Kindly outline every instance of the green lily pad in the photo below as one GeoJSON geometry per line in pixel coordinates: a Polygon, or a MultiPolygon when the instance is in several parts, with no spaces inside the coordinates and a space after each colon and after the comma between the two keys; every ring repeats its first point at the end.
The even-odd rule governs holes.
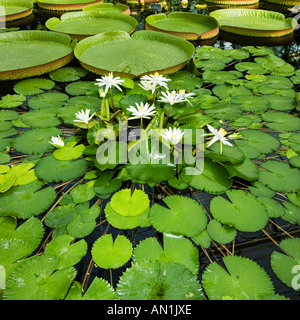
{"type": "Polygon", "coordinates": [[[280,242],[279,247],[285,252],[283,253],[277,251],[273,251],[271,255],[271,266],[273,270],[279,279],[288,286],[293,288],[295,290],[299,291],[300,288],[299,283],[299,272],[300,250],[299,252],[300,244],[300,238],[293,238],[291,239],[285,239],[280,242]]]}
{"type": "Polygon", "coordinates": [[[270,134],[262,131],[256,130],[243,130],[242,132],[241,130],[242,138],[243,139],[235,140],[236,145],[241,148],[244,146],[250,146],[255,148],[261,153],[270,153],[276,151],[280,146],[280,142],[274,137],[270,134]]]}
{"type": "Polygon", "coordinates": [[[33,128],[45,128],[57,126],[62,122],[56,115],[56,111],[48,108],[49,109],[44,110],[44,109],[30,111],[23,115],[22,116],[22,121],[27,125],[33,128]]]}
{"type": "Polygon", "coordinates": [[[220,222],[234,227],[238,230],[245,232],[254,232],[264,228],[267,223],[268,219],[266,208],[251,194],[245,192],[241,190],[233,190],[231,191],[227,191],[226,193],[230,201],[220,196],[213,198],[210,204],[210,209],[214,217],[220,222]]]}
{"type": "Polygon", "coordinates": [[[58,182],[72,180],[77,178],[84,174],[87,169],[88,165],[86,159],[81,159],[72,161],[62,160],[58,160],[51,154],[41,159],[37,164],[35,172],[38,177],[48,182],[58,182]]]}
{"type": "Polygon", "coordinates": [[[65,88],[65,90],[68,94],[73,96],[82,95],[87,95],[98,94],[99,87],[97,87],[93,81],[75,81],[77,82],[72,82],[68,84],[65,88]]]}
{"type": "Polygon", "coordinates": [[[267,112],[262,115],[262,119],[267,122],[266,123],[265,125],[271,129],[277,131],[286,131],[288,132],[300,130],[300,119],[296,117],[291,114],[286,114],[288,113],[273,111],[275,112],[267,112]]]}
{"type": "Polygon", "coordinates": [[[180,196],[169,196],[163,199],[168,208],[155,204],[151,207],[150,211],[149,216],[150,221],[154,228],[161,232],[171,233],[177,235],[184,235],[190,237],[194,236],[202,232],[206,226],[207,220],[206,216],[205,211],[195,200],[188,198],[180,196]]]}
{"type": "Polygon", "coordinates": [[[33,217],[27,220],[21,225],[15,229],[16,225],[11,222],[8,217],[2,217],[0,221],[11,228],[4,233],[2,232],[0,243],[0,257],[1,265],[7,267],[16,261],[27,257],[34,252],[42,240],[44,233],[44,229],[39,219],[33,217]]]}
{"type": "Polygon", "coordinates": [[[50,90],[55,86],[54,82],[48,79],[34,78],[30,78],[32,79],[28,79],[22,80],[15,84],[14,89],[15,92],[19,94],[26,95],[32,95],[39,94],[44,92],[44,90],[50,90]]]}
{"type": "Polygon", "coordinates": [[[49,73],[50,78],[55,81],[60,82],[69,82],[78,80],[82,77],[86,76],[87,75],[87,71],[85,69],[78,67],[64,67],[53,71],[49,73]]]}
{"type": "Polygon", "coordinates": [[[237,8],[223,9],[213,11],[209,14],[216,19],[220,26],[221,30],[245,36],[258,37],[279,37],[292,33],[296,25],[296,20],[289,18],[285,18],[284,14],[278,12],[265,10],[237,8]]]}
{"type": "Polygon", "coordinates": [[[45,256],[52,256],[60,258],[60,262],[57,266],[58,269],[62,269],[70,267],[74,265],[80,261],[87,252],[87,243],[83,240],[78,241],[72,244],[69,244],[75,239],[68,235],[62,235],[52,240],[47,246],[44,252],[45,256]]]}
{"type": "Polygon", "coordinates": [[[115,269],[120,267],[126,263],[131,257],[133,250],[132,246],[130,242],[126,237],[122,235],[118,235],[113,241],[112,234],[106,234],[97,239],[93,245],[92,251],[92,255],[95,262],[99,267],[107,269],[115,269]]]}
{"type": "Polygon", "coordinates": [[[201,172],[197,175],[188,175],[183,172],[182,176],[185,181],[191,186],[199,190],[205,191],[205,192],[213,194],[219,194],[223,193],[231,187],[232,181],[228,172],[224,167],[217,163],[209,159],[204,159],[204,167],[203,172],[201,172]]]}
{"type": "Polygon", "coordinates": [[[223,258],[223,261],[226,267],[226,270],[221,267],[217,262],[214,262],[207,267],[202,276],[202,283],[209,300],[222,300],[224,297],[229,296],[235,299],[242,300],[261,300],[263,296],[275,293],[271,278],[267,274],[264,269],[260,267],[257,263],[247,258],[239,256],[228,256],[223,258]]]}
{"type": "Polygon", "coordinates": [[[189,60],[193,56],[195,49],[188,41],[174,36],[153,31],[141,30],[136,32],[130,38],[129,34],[123,31],[105,32],[95,36],[87,38],[81,41],[76,45],[74,53],[84,67],[93,72],[99,74],[109,71],[114,71],[114,74],[131,78],[137,77],[145,73],[154,72],[160,69],[160,73],[169,73],[174,72],[182,68],[189,60]],[[147,46],[147,52],[143,49],[147,46]],[[123,59],[126,55],[126,61],[123,59]],[[172,50],[172,55],[169,54],[172,50]]]}
{"type": "Polygon", "coordinates": [[[3,194],[0,194],[1,207],[0,210],[0,216],[8,216],[10,215],[18,217],[20,219],[27,219],[33,216],[35,216],[45,211],[52,204],[55,199],[56,195],[55,190],[51,187],[41,189],[44,184],[40,181],[37,180],[26,185],[13,187],[3,194]]]}
{"type": "Polygon", "coordinates": [[[254,112],[262,112],[268,109],[270,104],[270,102],[263,96],[251,96],[245,95],[247,96],[236,96],[231,99],[231,103],[233,104],[237,104],[243,111],[254,112]]]}
{"type": "Polygon", "coordinates": [[[163,32],[175,35],[188,40],[207,39],[213,38],[219,33],[219,29],[216,20],[212,18],[205,15],[188,12],[172,12],[167,16],[162,13],[148,16],[145,21],[146,23],[146,30],[151,30],[163,32]]]}
{"type": "Polygon", "coordinates": [[[50,227],[55,228],[65,226],[69,224],[73,219],[75,214],[74,208],[71,206],[67,205],[65,206],[59,206],[48,212],[45,218],[45,224],[50,227]]]}
{"type": "Polygon", "coordinates": [[[57,270],[56,269],[60,259],[59,257],[55,258],[44,255],[40,256],[35,256],[28,259],[19,264],[7,281],[4,299],[10,300],[62,300],[66,295],[72,282],[76,275],[76,271],[73,267],[57,270]]]}
{"type": "Polygon", "coordinates": [[[300,173],[299,169],[295,168],[291,168],[289,164],[283,162],[272,160],[268,160],[261,164],[262,169],[259,172],[259,181],[271,189],[278,192],[294,192],[300,188],[300,173]]]}
{"type": "Polygon", "coordinates": [[[95,35],[104,32],[108,32],[112,31],[121,30],[125,32],[132,33],[137,25],[138,23],[136,19],[128,15],[121,15],[118,13],[95,11],[79,11],[75,12],[69,12],[64,14],[58,19],[57,17],[53,17],[46,21],[45,25],[49,30],[58,32],[70,35],[73,38],[81,40],[86,37],[95,35]]]}
{"type": "Polygon", "coordinates": [[[136,263],[121,276],[116,289],[117,298],[124,300],[202,300],[203,298],[202,288],[195,275],[185,267],[180,264],[172,262],[151,261],[149,262],[140,262],[136,263]]]}
{"type": "Polygon", "coordinates": [[[93,232],[96,226],[96,218],[99,216],[100,212],[100,207],[96,204],[95,204],[90,207],[88,202],[87,202],[79,204],[75,208],[75,216],[71,222],[67,225],[67,230],[70,235],[75,238],[82,238],[89,235],[89,234],[93,232]]]}
{"type": "Polygon", "coordinates": [[[52,136],[56,136],[62,134],[61,130],[54,128],[44,128],[40,129],[32,129],[24,132],[16,137],[13,141],[13,145],[16,150],[25,154],[40,155],[46,152],[53,150],[53,146],[49,142],[52,136]]]}
{"type": "Polygon", "coordinates": [[[48,92],[50,93],[45,93],[39,94],[35,96],[28,100],[28,106],[33,109],[46,109],[44,108],[58,109],[64,105],[67,101],[68,100],[68,96],[66,94],[57,92],[48,92]]]}
{"type": "Polygon", "coordinates": [[[275,95],[271,95],[267,94],[267,95],[262,96],[270,102],[270,108],[279,111],[288,111],[293,109],[296,108],[296,102],[294,98],[292,97],[283,96],[275,95]]]}
{"type": "Polygon", "coordinates": [[[235,228],[227,225],[222,225],[218,220],[214,219],[213,219],[208,223],[207,227],[207,231],[211,239],[212,239],[218,242],[218,243],[225,244],[230,242],[233,241],[236,236],[237,232],[235,228]]]}
{"type": "Polygon", "coordinates": [[[0,108],[6,109],[9,108],[14,108],[22,105],[26,100],[26,96],[25,96],[21,94],[20,95],[14,94],[12,95],[8,94],[4,96],[3,96],[0,101],[0,108]]]}
{"type": "Polygon", "coordinates": [[[147,210],[149,207],[150,202],[148,196],[141,190],[135,189],[132,193],[130,189],[124,189],[119,191],[112,197],[111,202],[112,209],[119,213],[120,215],[129,216],[135,216],[140,214],[147,210]]]}
{"type": "Polygon", "coordinates": [[[139,221],[139,217],[144,214],[143,212],[141,215],[133,216],[127,216],[121,215],[114,210],[112,209],[111,204],[110,202],[106,205],[105,210],[105,215],[107,220],[114,228],[121,229],[133,229],[139,226],[140,225],[139,221]]]}
{"type": "Polygon", "coordinates": [[[146,239],[142,241],[135,247],[133,255],[133,263],[140,262],[145,260],[149,260],[151,261],[155,260],[162,261],[171,261],[182,264],[192,272],[197,274],[199,267],[199,263],[198,259],[199,254],[196,248],[191,241],[183,237],[176,237],[172,235],[164,234],[163,239],[163,249],[155,238],[151,237],[146,239]]]}
{"type": "Polygon", "coordinates": [[[56,159],[61,160],[74,160],[80,158],[83,154],[83,152],[85,148],[86,147],[82,144],[77,145],[77,141],[73,141],[66,144],[66,145],[61,148],[56,149],[53,153],[53,155],[56,159]]]}
{"type": "MultiPolygon", "coordinates": [[[[3,59],[0,70],[0,80],[9,80],[22,79],[37,76],[54,70],[65,65],[71,61],[73,57],[73,50],[71,46],[71,38],[66,35],[44,31],[34,30],[21,30],[17,31],[1,33],[0,37],[1,47],[1,55],[3,59]]],[[[13,87],[17,93],[28,95],[42,93],[44,89],[49,90],[55,86],[54,82],[50,80],[37,78],[26,79],[26,82],[19,82],[13,87]]]]}

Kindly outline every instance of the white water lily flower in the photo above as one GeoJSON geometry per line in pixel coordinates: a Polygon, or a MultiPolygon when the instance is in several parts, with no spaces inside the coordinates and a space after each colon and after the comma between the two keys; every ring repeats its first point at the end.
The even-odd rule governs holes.
{"type": "Polygon", "coordinates": [[[121,77],[113,77],[113,73],[112,72],[107,75],[101,77],[100,79],[96,79],[97,82],[94,84],[96,85],[100,86],[98,87],[105,86],[105,96],[107,93],[109,88],[110,89],[113,87],[117,88],[120,92],[121,91],[123,90],[118,86],[120,85],[125,81],[120,78],[121,77]]]}
{"type": "Polygon", "coordinates": [[[172,105],[176,103],[179,103],[187,101],[187,99],[183,93],[178,93],[174,90],[171,92],[167,91],[165,92],[161,92],[162,96],[158,101],[159,102],[170,103],[168,104],[172,105]]]}
{"type": "Polygon", "coordinates": [[[131,112],[133,116],[133,117],[128,118],[128,120],[143,118],[150,119],[150,116],[156,113],[155,107],[152,104],[151,108],[150,105],[147,103],[143,104],[143,102],[139,103],[141,104],[135,103],[137,107],[131,106],[130,107],[126,109],[131,112]]]}
{"type": "Polygon", "coordinates": [[[141,84],[137,84],[146,91],[147,91],[151,90],[153,94],[155,91],[156,87],[157,86],[151,83],[152,82],[145,81],[141,81],[141,84]]]}
{"type": "Polygon", "coordinates": [[[77,119],[72,121],[77,122],[81,122],[87,124],[88,124],[88,122],[92,119],[95,114],[94,112],[90,117],[89,113],[90,115],[90,109],[86,109],[85,111],[83,110],[80,111],[82,112],[75,113],[75,115],[77,119]]]}
{"type": "Polygon", "coordinates": [[[65,146],[65,142],[63,140],[60,136],[52,136],[51,141],[48,142],[53,145],[53,146],[57,148],[61,148],[65,146]]]}
{"type": "Polygon", "coordinates": [[[196,93],[186,93],[185,90],[179,90],[179,95],[180,93],[181,97],[185,99],[185,101],[189,102],[189,101],[188,99],[193,97],[195,94],[196,93]]]}
{"type": "Polygon", "coordinates": [[[207,126],[211,134],[204,134],[204,136],[207,135],[214,135],[213,139],[211,139],[207,146],[208,147],[212,145],[214,143],[218,141],[220,141],[220,153],[222,153],[222,144],[224,144],[233,147],[233,145],[229,142],[228,141],[225,137],[225,136],[227,133],[223,128],[219,129],[219,131],[211,126],[212,125],[207,124],[207,126]]]}
{"type": "Polygon", "coordinates": [[[164,130],[164,134],[160,134],[166,141],[173,145],[174,145],[178,144],[181,140],[184,134],[181,129],[177,128],[169,128],[164,130]]]}
{"type": "Polygon", "coordinates": [[[141,77],[141,83],[145,83],[146,82],[151,85],[152,93],[154,93],[156,87],[158,86],[162,86],[168,89],[168,87],[167,82],[172,80],[161,75],[157,72],[156,72],[152,75],[146,75],[141,77]]]}

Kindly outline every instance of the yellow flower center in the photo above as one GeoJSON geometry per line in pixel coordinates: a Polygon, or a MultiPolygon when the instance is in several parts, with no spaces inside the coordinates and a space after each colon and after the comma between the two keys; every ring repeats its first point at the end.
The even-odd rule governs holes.
{"type": "Polygon", "coordinates": [[[222,128],[219,130],[219,133],[224,137],[227,133],[227,131],[222,128]]]}

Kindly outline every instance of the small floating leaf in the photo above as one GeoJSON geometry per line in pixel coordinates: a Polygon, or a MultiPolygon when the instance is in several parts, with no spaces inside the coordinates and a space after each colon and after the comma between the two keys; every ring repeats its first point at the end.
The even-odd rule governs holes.
{"type": "Polygon", "coordinates": [[[62,82],[69,82],[78,80],[86,75],[87,75],[88,71],[80,67],[65,67],[53,71],[49,73],[50,78],[55,81],[62,82]]]}
{"type": "Polygon", "coordinates": [[[37,94],[42,93],[46,90],[51,90],[55,85],[56,84],[52,81],[47,79],[37,78],[32,78],[28,79],[22,80],[15,84],[14,89],[15,92],[19,94],[28,95],[33,95],[37,94]]]}
{"type": "Polygon", "coordinates": [[[112,234],[106,234],[97,239],[93,246],[92,251],[92,255],[95,262],[99,267],[107,269],[115,269],[120,267],[124,265],[131,257],[133,250],[132,246],[129,240],[125,236],[121,235],[117,236],[113,242],[112,234]]]}

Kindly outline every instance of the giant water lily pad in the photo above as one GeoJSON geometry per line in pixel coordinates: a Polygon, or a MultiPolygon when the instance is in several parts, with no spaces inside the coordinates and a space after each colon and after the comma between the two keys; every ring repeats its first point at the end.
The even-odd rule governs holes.
{"type": "Polygon", "coordinates": [[[100,3],[98,4],[92,4],[87,6],[82,9],[84,11],[91,11],[104,12],[117,13],[130,14],[130,10],[129,6],[121,3],[115,3],[117,4],[109,3],[100,3]]]}
{"type": "Polygon", "coordinates": [[[264,10],[250,9],[222,9],[211,12],[210,16],[214,17],[219,23],[221,30],[241,35],[255,37],[280,37],[292,33],[297,24],[296,20],[289,18],[286,19],[284,15],[278,12],[264,10]]]}
{"type": "Polygon", "coordinates": [[[35,30],[33,31],[21,31],[1,33],[0,36],[0,54],[1,58],[0,75],[0,80],[8,80],[21,79],[44,74],[61,67],[71,61],[73,57],[72,47],[70,43],[71,39],[69,36],[52,32],[40,31],[35,30]]]}
{"type": "Polygon", "coordinates": [[[50,10],[61,11],[81,10],[84,7],[93,4],[103,3],[103,0],[39,0],[41,1],[37,1],[39,7],[50,10]]]}
{"type": "Polygon", "coordinates": [[[146,30],[150,30],[162,32],[174,35],[188,40],[207,39],[215,37],[219,32],[219,27],[217,22],[214,18],[204,15],[186,12],[172,12],[167,17],[164,13],[151,15],[146,18],[146,30]]]}
{"type": "Polygon", "coordinates": [[[127,32],[122,31],[106,32],[84,39],[77,44],[74,51],[75,55],[86,69],[97,74],[104,74],[110,72],[114,72],[114,74],[132,78],[157,71],[162,74],[172,73],[182,68],[188,62],[195,52],[194,46],[187,41],[178,37],[158,32],[142,30],[134,33],[131,38],[127,32]]]}
{"type": "Polygon", "coordinates": [[[136,19],[130,16],[117,13],[112,13],[96,12],[88,11],[86,12],[70,12],[63,14],[60,18],[53,17],[46,21],[46,26],[49,30],[58,32],[70,35],[72,38],[81,39],[104,32],[119,30],[122,30],[129,33],[133,32],[138,23],[136,19]]]}
{"type": "Polygon", "coordinates": [[[33,9],[33,5],[32,1],[24,0],[1,0],[0,2],[0,6],[4,7],[5,11],[5,15],[4,16],[0,15],[0,21],[12,21],[18,19],[24,18],[28,16],[32,13],[33,9]]]}

